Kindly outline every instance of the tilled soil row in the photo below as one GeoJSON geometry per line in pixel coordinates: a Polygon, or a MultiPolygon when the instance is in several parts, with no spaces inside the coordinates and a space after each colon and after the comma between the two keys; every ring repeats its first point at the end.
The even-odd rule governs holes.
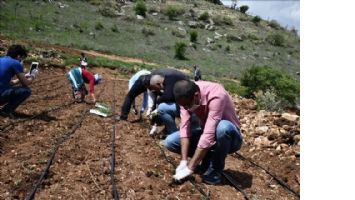
{"type": "MultiPolygon", "coordinates": [[[[2,144],[3,153],[0,158],[1,172],[0,178],[2,187],[0,187],[2,191],[0,193],[1,197],[13,199],[23,199],[25,195],[29,190],[46,163],[47,157],[52,145],[58,137],[58,135],[66,131],[69,127],[73,126],[75,122],[67,119],[75,119],[84,110],[88,108],[88,106],[84,104],[77,104],[49,114],[42,120],[35,119],[16,124],[13,129],[9,130],[8,133],[2,133],[6,139],[2,144]]],[[[27,104],[22,105],[20,109],[22,111],[26,110],[28,113],[32,113],[40,109],[55,106],[54,102],[57,102],[73,101],[68,95],[63,95],[53,102],[42,101],[38,101],[36,105],[27,109],[23,109],[27,104]]],[[[64,84],[61,80],[58,84],[64,84]]]]}
{"type": "MultiPolygon", "coordinates": [[[[94,115],[88,115],[83,122],[80,128],[76,130],[74,134],[65,142],[60,146],[50,170],[50,177],[43,183],[44,187],[40,190],[36,196],[37,199],[57,198],[62,199],[110,199],[111,197],[107,163],[110,158],[110,134],[112,131],[112,120],[109,118],[104,118],[94,115]]],[[[105,86],[103,94],[100,96],[100,101],[110,105],[114,97],[109,95],[113,88],[113,81],[108,81],[105,86]]]]}

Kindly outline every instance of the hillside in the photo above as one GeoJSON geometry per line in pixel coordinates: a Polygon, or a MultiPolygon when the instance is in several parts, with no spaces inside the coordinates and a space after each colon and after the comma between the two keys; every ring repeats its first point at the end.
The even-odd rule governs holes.
{"type": "Polygon", "coordinates": [[[211,75],[209,79],[217,77],[239,78],[242,71],[254,65],[267,65],[279,69],[297,78],[296,72],[299,72],[300,40],[297,34],[286,30],[275,23],[262,20],[257,23],[253,23],[253,17],[231,9],[204,1],[165,1],[145,1],[147,9],[146,18],[138,19],[134,11],[135,3],[128,1],[124,3],[109,0],[101,1],[40,1],[2,0],[0,9],[0,34],[15,39],[26,39],[82,49],[106,52],[119,55],[144,59],[147,62],[156,63],[160,67],[168,66],[191,69],[192,65],[196,64],[201,67],[203,74],[211,75]],[[175,51],[174,46],[177,41],[187,43],[186,60],[179,60],[174,57],[175,51]],[[193,30],[198,34],[196,43],[190,43],[190,34],[193,30]],[[168,14],[171,10],[175,10],[176,16],[169,19],[168,14]]]}

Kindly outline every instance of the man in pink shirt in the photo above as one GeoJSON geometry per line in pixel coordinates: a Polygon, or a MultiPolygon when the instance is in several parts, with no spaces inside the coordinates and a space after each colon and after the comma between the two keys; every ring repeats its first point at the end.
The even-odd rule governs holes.
{"type": "Polygon", "coordinates": [[[182,158],[174,176],[175,180],[180,180],[192,174],[196,170],[203,174],[203,181],[210,184],[217,184],[221,182],[222,173],[225,163],[225,159],[228,153],[232,153],[240,149],[242,144],[242,136],[240,132],[240,123],[234,109],[234,105],[232,99],[228,93],[220,84],[204,81],[193,82],[189,80],[183,80],[176,83],[173,90],[176,102],[180,107],[180,112],[181,119],[180,130],[168,136],[165,141],[165,145],[168,150],[177,153],[181,153],[182,158]],[[194,117],[198,117],[200,121],[201,127],[195,127],[191,123],[194,117]],[[188,157],[192,158],[188,162],[188,157]]]}

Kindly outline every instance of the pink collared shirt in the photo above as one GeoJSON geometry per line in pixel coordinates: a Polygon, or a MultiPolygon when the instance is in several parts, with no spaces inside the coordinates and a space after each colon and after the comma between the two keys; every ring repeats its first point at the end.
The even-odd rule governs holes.
{"type": "MultiPolygon", "coordinates": [[[[215,134],[218,123],[222,120],[227,120],[233,123],[236,127],[240,127],[240,123],[238,118],[235,112],[234,104],[231,97],[222,85],[216,83],[204,81],[198,81],[194,83],[197,84],[200,89],[201,97],[200,105],[194,112],[200,119],[203,132],[200,138],[198,143],[198,147],[204,149],[210,148],[211,146],[215,144],[215,134]]],[[[191,116],[191,112],[187,110],[180,106],[180,115],[181,119],[180,130],[180,138],[186,138],[191,136],[190,120],[191,116]]]]}

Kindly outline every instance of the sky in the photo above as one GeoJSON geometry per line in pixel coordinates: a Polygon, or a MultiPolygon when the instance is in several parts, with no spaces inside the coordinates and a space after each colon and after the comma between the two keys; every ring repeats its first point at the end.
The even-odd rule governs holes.
{"type": "MultiPolygon", "coordinates": [[[[254,16],[257,15],[266,20],[271,20],[273,19],[278,21],[283,27],[287,27],[289,29],[294,28],[300,32],[300,0],[238,0],[237,7],[244,5],[248,5],[249,9],[247,13],[254,16]]],[[[233,1],[227,0],[221,0],[225,5],[230,6],[233,1]]]]}

